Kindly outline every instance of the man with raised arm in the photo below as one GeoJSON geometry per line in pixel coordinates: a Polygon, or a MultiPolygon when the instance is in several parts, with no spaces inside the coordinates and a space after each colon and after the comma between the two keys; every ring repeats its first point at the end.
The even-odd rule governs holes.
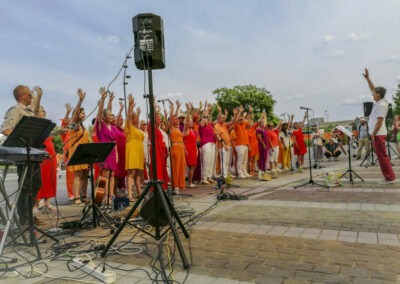
{"type": "Polygon", "coordinates": [[[385,98],[386,89],[382,87],[375,87],[370,78],[369,75],[368,69],[365,69],[365,73],[363,75],[367,82],[371,91],[375,102],[372,109],[370,114],[368,123],[369,133],[371,136],[371,141],[376,153],[381,169],[385,179],[381,182],[385,184],[394,182],[396,178],[392,168],[391,162],[386,152],[386,143],[387,131],[385,123],[385,119],[387,115],[388,111],[388,103],[385,98]]]}
{"type": "MultiPolygon", "coordinates": [[[[23,116],[37,116],[39,112],[40,103],[43,92],[39,86],[35,86],[32,91],[27,86],[19,85],[12,92],[17,103],[6,112],[3,123],[1,127],[1,133],[6,136],[9,136],[23,116]],[[35,99],[33,98],[36,92],[35,99]],[[33,111],[31,108],[33,105],[33,111]]],[[[28,172],[32,172],[33,174],[32,178],[26,180],[21,190],[20,197],[17,202],[17,210],[19,217],[20,224],[26,224],[29,220],[29,211],[32,211],[37,194],[41,187],[42,182],[41,177],[41,173],[39,169],[40,165],[36,163],[31,164],[32,169],[28,169],[28,172]],[[32,195],[31,202],[29,202],[29,194],[30,190],[29,183],[30,180],[32,181],[32,195]]],[[[23,165],[17,165],[17,171],[19,179],[21,178],[23,171],[23,165]]],[[[44,222],[35,217],[34,218],[34,224],[43,224],[44,222]]]]}

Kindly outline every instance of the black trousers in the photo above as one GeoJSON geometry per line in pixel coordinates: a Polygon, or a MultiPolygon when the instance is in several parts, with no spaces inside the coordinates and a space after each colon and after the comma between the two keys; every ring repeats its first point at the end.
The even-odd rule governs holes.
{"type": "Polygon", "coordinates": [[[332,155],[331,153],[325,152],[324,154],[326,158],[332,158],[332,157],[336,158],[340,156],[341,152],[340,150],[338,151],[332,155]]]}
{"type": "MultiPolygon", "coordinates": [[[[41,175],[40,164],[34,163],[29,166],[26,179],[21,190],[20,196],[17,202],[16,207],[17,205],[17,210],[21,224],[23,224],[29,220],[29,211],[32,211],[37,195],[40,189],[42,184],[41,175]],[[31,180],[32,182],[32,197],[30,201],[29,197],[31,190],[31,180]]],[[[18,181],[22,178],[23,173],[24,165],[17,165],[18,181]]]]}

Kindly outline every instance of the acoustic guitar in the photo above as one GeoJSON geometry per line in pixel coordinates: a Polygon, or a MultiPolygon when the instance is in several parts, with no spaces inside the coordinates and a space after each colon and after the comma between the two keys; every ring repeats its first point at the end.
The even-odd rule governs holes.
{"type": "Polygon", "coordinates": [[[101,206],[104,196],[108,178],[104,176],[100,175],[99,174],[97,181],[96,187],[95,188],[94,199],[94,203],[98,205],[99,206],[101,206]]]}

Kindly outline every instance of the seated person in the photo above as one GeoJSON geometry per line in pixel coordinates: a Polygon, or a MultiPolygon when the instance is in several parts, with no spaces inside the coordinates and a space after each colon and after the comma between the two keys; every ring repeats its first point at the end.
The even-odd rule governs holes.
{"type": "Polygon", "coordinates": [[[329,143],[325,145],[325,154],[324,152],[325,157],[329,159],[330,162],[332,157],[336,161],[339,156],[340,156],[341,152],[339,148],[339,144],[332,138],[330,138],[329,141],[329,143]]]}

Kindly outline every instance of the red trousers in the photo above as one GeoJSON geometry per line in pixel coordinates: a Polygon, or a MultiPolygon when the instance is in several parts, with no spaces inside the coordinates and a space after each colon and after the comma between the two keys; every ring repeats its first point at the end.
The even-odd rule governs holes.
{"type": "Polygon", "coordinates": [[[391,180],[395,180],[395,175],[392,168],[391,162],[387,154],[386,149],[386,135],[378,135],[380,136],[375,136],[374,148],[376,153],[376,155],[380,165],[383,176],[384,175],[385,179],[391,181],[391,180]]]}

